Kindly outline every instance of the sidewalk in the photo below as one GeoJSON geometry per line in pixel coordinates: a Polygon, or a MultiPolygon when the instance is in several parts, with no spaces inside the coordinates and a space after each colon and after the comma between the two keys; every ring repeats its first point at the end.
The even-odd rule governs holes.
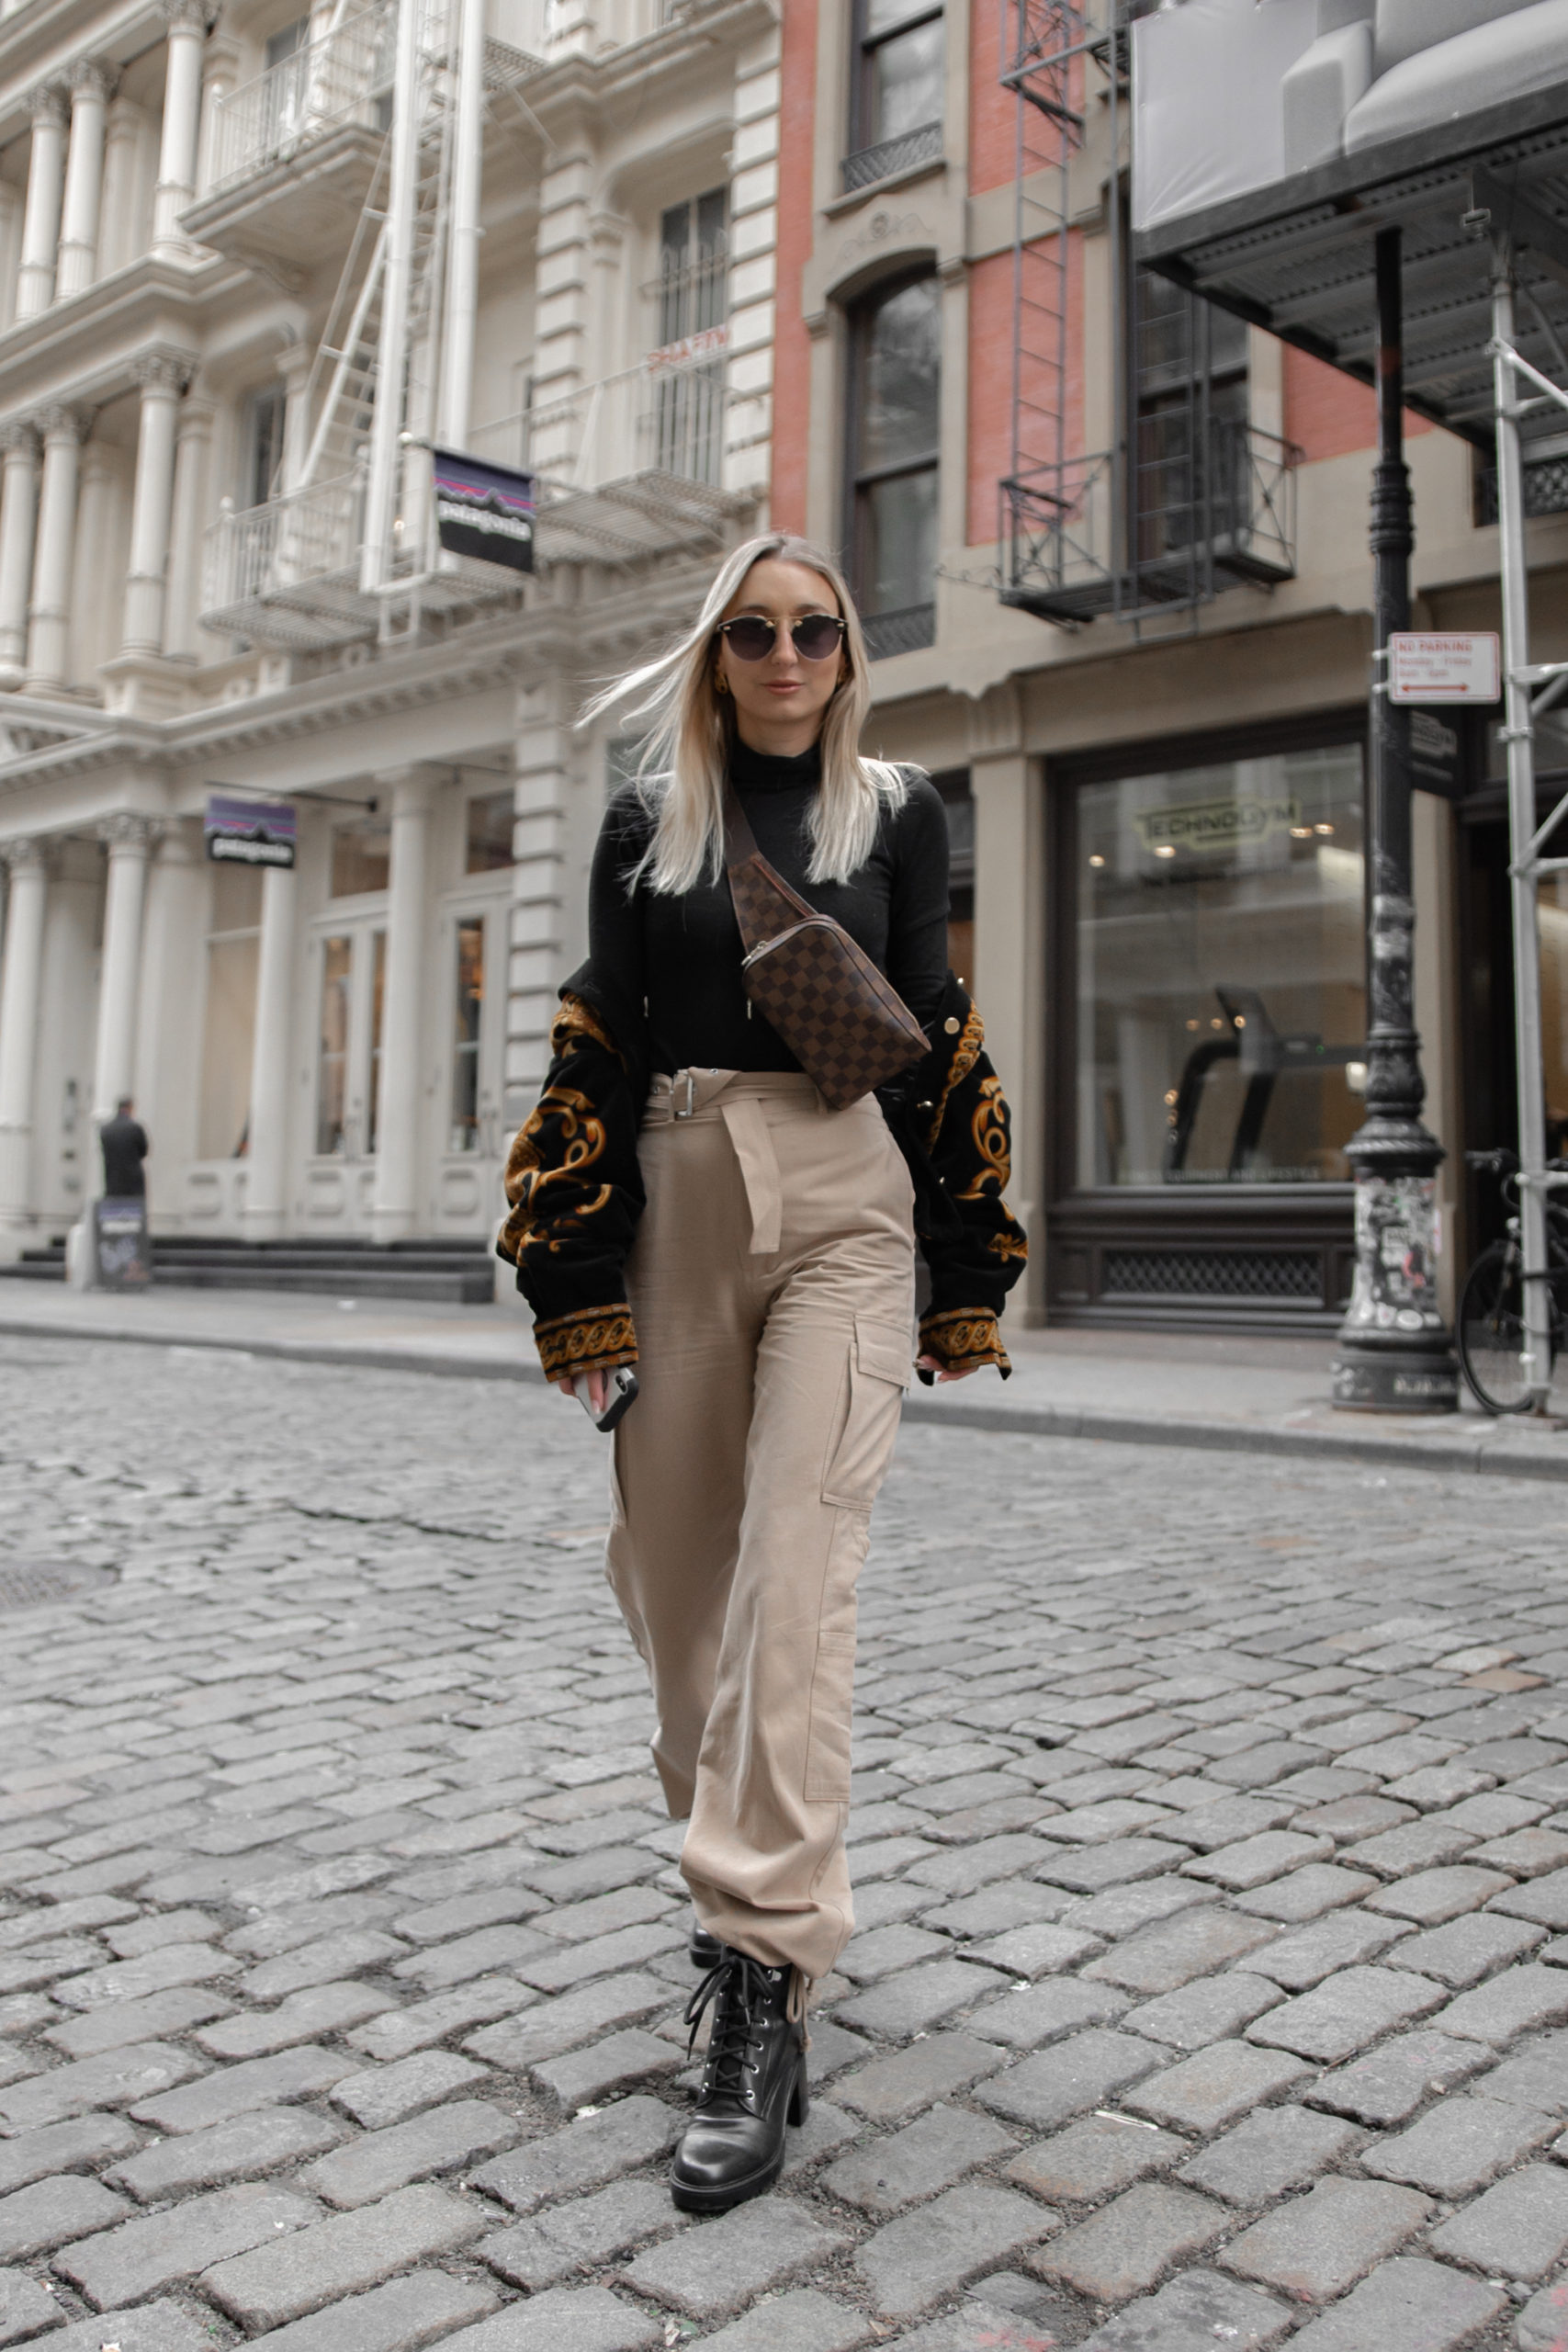
{"type": "MultiPolygon", "coordinates": [[[[1332,1341],[1224,1335],[1052,1330],[1008,1333],[1015,1374],[1004,1386],[987,1374],[945,1389],[913,1391],[905,1408],[909,1424],[953,1424],[1034,1436],[1074,1436],[1381,1464],[1411,1464],[1522,1477],[1568,1480],[1568,1429],[1551,1423],[1493,1420],[1474,1410],[1444,1417],[1371,1416],[1337,1411],[1327,1404],[1332,1341]]],[[[286,1359],[484,1378],[539,1381],[522,1302],[468,1308],[265,1294],[164,1290],[134,1297],[6,1285],[0,1296],[0,1335],[229,1349],[286,1359]]]]}

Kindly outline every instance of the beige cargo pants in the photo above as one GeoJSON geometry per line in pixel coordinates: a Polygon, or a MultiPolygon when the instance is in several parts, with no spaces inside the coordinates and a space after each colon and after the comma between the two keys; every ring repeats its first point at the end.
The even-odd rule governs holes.
{"type": "Polygon", "coordinates": [[[891,1458],[913,1353],[912,1189],[904,1159],[872,1097],[835,1114],[804,1076],[712,1071],[657,1080],[638,1144],[648,1201],[627,1275],[638,1335],[640,1394],[616,1432],[608,1577],[651,1679],[658,1722],[653,1751],[672,1817],[690,1817],[681,1863],[703,1925],[768,1965],[794,1964],[813,1980],[829,1972],[854,1925],[843,1840],[848,1807],[857,1577],[868,1547],[870,1510],[891,1458]]]}

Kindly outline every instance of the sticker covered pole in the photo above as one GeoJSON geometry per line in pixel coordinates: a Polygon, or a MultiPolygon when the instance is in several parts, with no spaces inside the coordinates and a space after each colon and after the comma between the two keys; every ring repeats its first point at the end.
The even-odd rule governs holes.
{"type": "Polygon", "coordinates": [[[1446,1154],[1420,1119],[1425,1093],[1414,1014],[1414,924],[1409,709],[1394,703],[1388,688],[1389,638],[1409,627],[1409,564],[1414,544],[1410,484],[1403,449],[1403,348],[1400,229],[1380,231],[1376,242],[1378,453],[1371,499],[1374,646],[1369,736],[1367,842],[1370,861],[1366,1119],[1346,1149],[1355,1173],[1356,1262],[1352,1299],[1340,1332],[1333,1371],[1333,1402],[1347,1408],[1399,1412],[1450,1412],[1458,1409],[1458,1365],[1438,1301],[1435,1239],[1435,1172],[1446,1154]]]}

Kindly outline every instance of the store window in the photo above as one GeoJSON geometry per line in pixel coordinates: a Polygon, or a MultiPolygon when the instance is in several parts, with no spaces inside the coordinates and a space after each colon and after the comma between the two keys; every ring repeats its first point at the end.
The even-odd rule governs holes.
{"type": "Polygon", "coordinates": [[[964,986],[972,989],[975,966],[975,808],[968,769],[935,772],[931,780],[943,799],[948,821],[950,872],[950,908],[948,930],[948,963],[964,986]]]}
{"type": "Polygon", "coordinates": [[[511,787],[471,798],[466,804],[465,873],[469,875],[508,868],[513,864],[514,794],[511,787]]]}
{"type": "Polygon", "coordinates": [[[334,827],[332,836],[330,893],[333,899],[384,891],[389,887],[390,826],[389,820],[372,818],[334,827]]]}
{"type": "Polygon", "coordinates": [[[483,993],[485,925],[482,916],[460,920],[457,927],[455,1028],[449,1149],[455,1153],[474,1153],[479,1148],[479,1064],[483,993]]]}
{"type": "Polygon", "coordinates": [[[938,551],[941,359],[941,293],[936,277],[928,275],[876,288],[852,313],[852,571],[870,655],[874,660],[934,642],[936,563],[938,551]]]}
{"type": "Polygon", "coordinates": [[[217,864],[209,868],[211,884],[197,1148],[201,1159],[235,1158],[246,1154],[259,956],[263,875],[257,870],[217,864]]]}
{"type": "Polygon", "coordinates": [[[849,153],[842,165],[843,188],[848,193],[942,156],[944,83],[944,31],[942,7],[924,0],[856,0],[855,58],[849,153]]]}
{"type": "Polygon", "coordinates": [[[242,503],[254,507],[267,503],[280,488],[286,414],[286,394],[282,384],[265,387],[251,396],[244,408],[242,503]]]}
{"type": "Polygon", "coordinates": [[[1364,907],[1361,749],[1355,742],[1085,783],[1077,788],[1076,833],[1077,1181],[1080,1188],[1342,1182],[1351,1174],[1344,1147],[1361,1124],[1365,1086],[1364,907]]]}
{"type": "Polygon", "coordinates": [[[259,90],[270,147],[280,147],[298,138],[305,124],[310,18],[308,15],[283,27],[265,41],[265,78],[259,90]]]}
{"type": "Polygon", "coordinates": [[[664,209],[660,215],[660,273],[655,291],[659,338],[649,361],[653,373],[653,401],[648,420],[652,444],[643,461],[674,477],[717,485],[723,469],[724,363],[728,307],[728,191],[721,187],[664,209]]]}

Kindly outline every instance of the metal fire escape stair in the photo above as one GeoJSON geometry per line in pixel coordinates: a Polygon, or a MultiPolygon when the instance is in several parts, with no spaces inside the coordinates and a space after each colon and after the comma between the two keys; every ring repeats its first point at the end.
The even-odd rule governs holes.
{"type": "Polygon", "coordinates": [[[1136,398],[1141,311],[1136,274],[1126,267],[1122,191],[1130,120],[1130,0],[1003,0],[1003,83],[1016,98],[1011,462],[999,488],[1000,601],[1068,628],[1104,615],[1137,624],[1156,612],[1187,614],[1240,579],[1265,585],[1293,573],[1293,451],[1244,420],[1213,419],[1195,368],[1174,444],[1147,448],[1136,398]],[[1117,322],[1111,356],[1111,447],[1093,448],[1097,422],[1087,413],[1093,370],[1083,344],[1087,311],[1080,219],[1099,201],[1104,220],[1117,322]]]}
{"type": "Polygon", "coordinates": [[[457,20],[456,0],[400,0],[418,10],[417,110],[408,296],[400,381],[387,385],[384,355],[395,130],[389,127],[303,390],[310,437],[295,480],[285,480],[282,464],[264,506],[224,518],[232,597],[209,596],[206,626],[299,650],[410,634],[426,613],[513,597],[514,582],[493,567],[430,561],[426,446],[434,426],[456,120],[451,34],[457,20]],[[390,398],[400,422],[389,576],[374,594],[362,587],[362,543],[367,523],[367,462],[378,405],[390,398]]]}

